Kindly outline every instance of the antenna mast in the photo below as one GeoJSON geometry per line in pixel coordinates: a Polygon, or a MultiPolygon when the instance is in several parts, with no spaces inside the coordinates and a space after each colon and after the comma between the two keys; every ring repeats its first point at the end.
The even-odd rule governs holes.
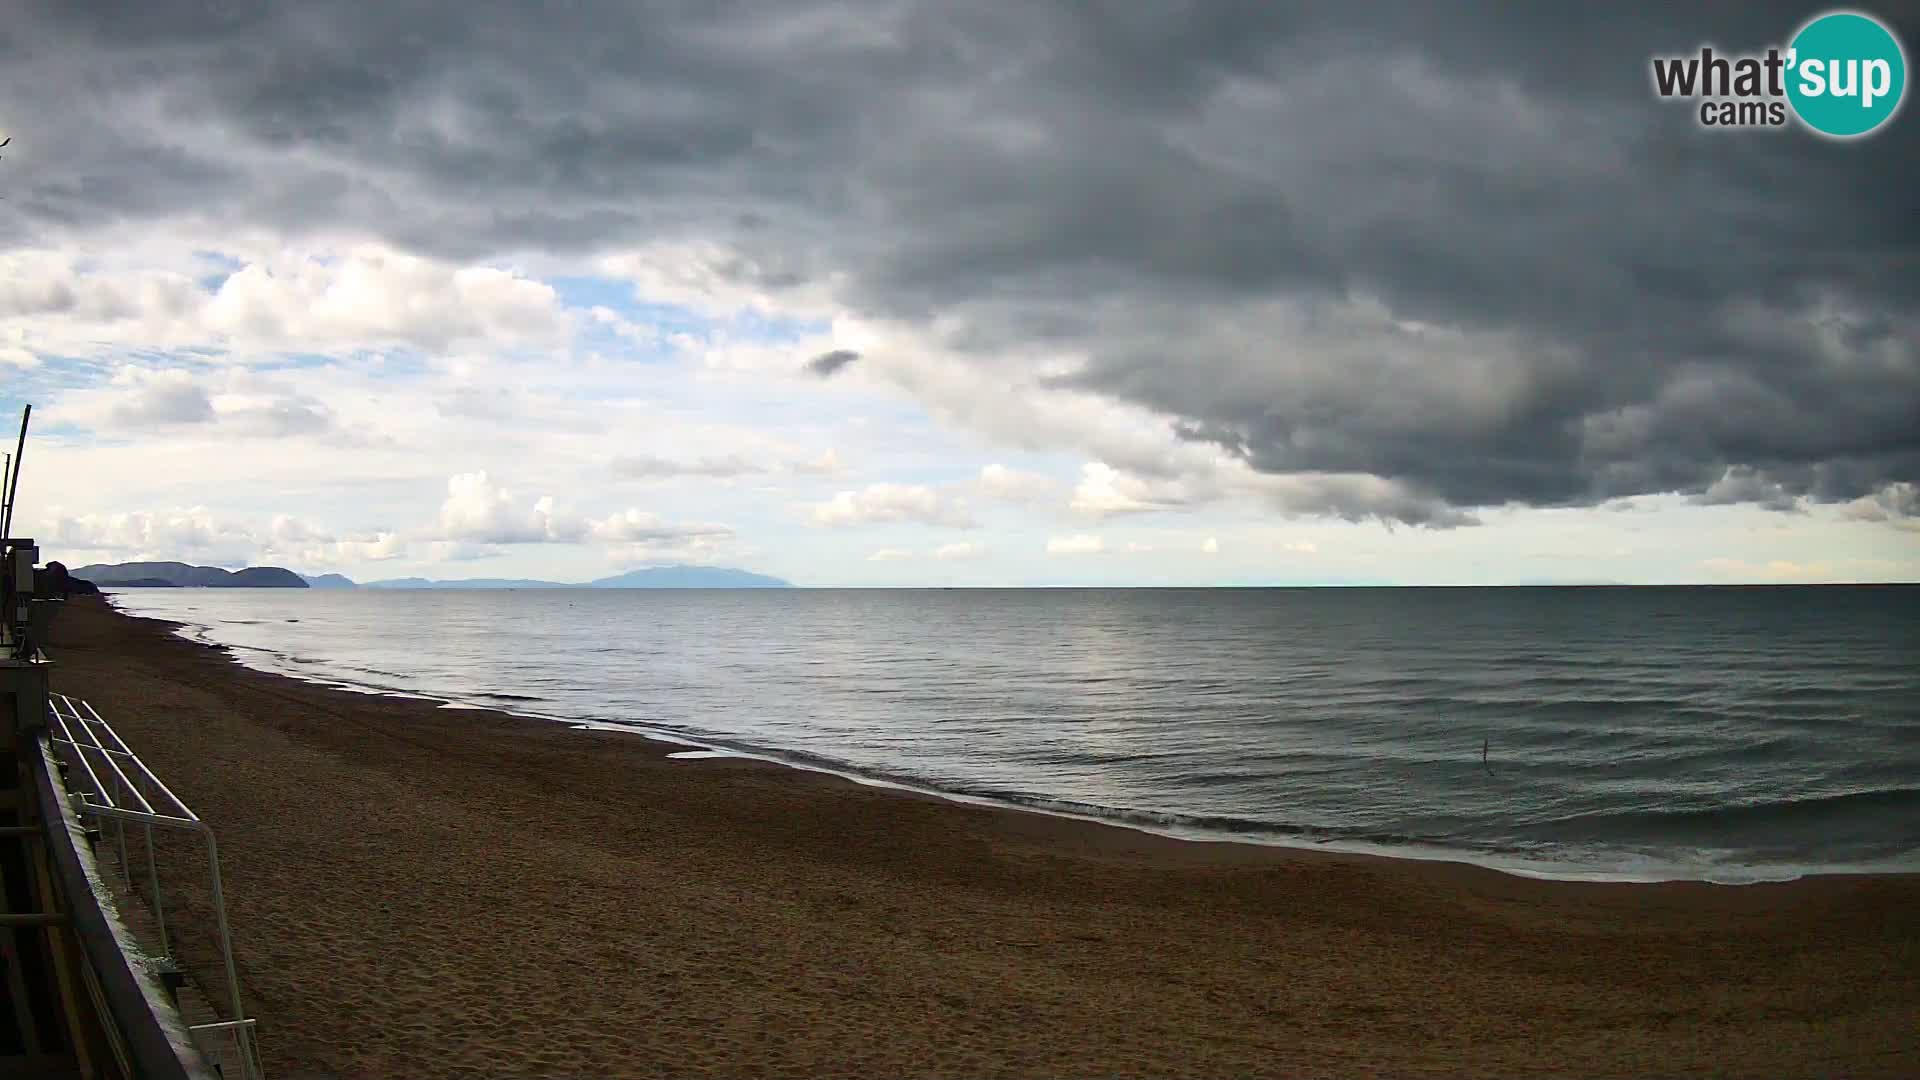
{"type": "Polygon", "coordinates": [[[6,480],[6,487],[4,507],[4,517],[0,517],[0,536],[11,536],[11,524],[16,501],[19,475],[24,453],[24,441],[30,420],[31,404],[24,405],[16,449],[10,460],[11,464],[6,480]]]}

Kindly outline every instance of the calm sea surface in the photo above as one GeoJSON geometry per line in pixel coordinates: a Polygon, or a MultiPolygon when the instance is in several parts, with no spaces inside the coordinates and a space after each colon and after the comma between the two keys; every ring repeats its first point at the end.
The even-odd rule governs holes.
{"type": "Polygon", "coordinates": [[[378,591],[155,589],[116,592],[123,609],[184,622],[191,636],[233,647],[243,663],[330,683],[401,691],[561,719],[615,724],[921,787],[1124,821],[1188,835],[1449,857],[1551,876],[1752,880],[1823,870],[1920,870],[1920,587],[1796,588],[843,591],[378,591]]]}

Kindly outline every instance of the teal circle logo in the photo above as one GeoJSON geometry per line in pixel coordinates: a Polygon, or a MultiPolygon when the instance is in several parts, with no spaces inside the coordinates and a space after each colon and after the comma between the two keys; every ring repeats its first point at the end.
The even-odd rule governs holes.
{"type": "Polygon", "coordinates": [[[1903,49],[1890,30],[1872,17],[1853,12],[1835,12],[1815,18],[1801,29],[1789,45],[1787,96],[1798,117],[1816,132],[1839,139],[1865,135],[1886,123],[1897,112],[1904,97],[1906,65],[1903,49]]]}

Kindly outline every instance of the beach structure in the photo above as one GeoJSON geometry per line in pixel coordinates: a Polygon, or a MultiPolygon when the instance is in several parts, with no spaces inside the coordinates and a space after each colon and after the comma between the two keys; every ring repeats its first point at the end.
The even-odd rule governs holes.
{"type": "MultiPolygon", "coordinates": [[[[260,1077],[251,1021],[244,1014],[225,918],[217,851],[212,834],[90,705],[50,690],[54,664],[42,646],[63,598],[45,594],[53,576],[37,566],[38,550],[33,540],[0,535],[0,969],[0,1075],[121,1080],[192,1080],[260,1077]],[[226,968],[225,1017],[210,1013],[170,955],[163,876],[154,855],[155,830],[195,834],[206,850],[215,938],[226,968]]],[[[0,489],[0,529],[11,523],[26,429],[23,415],[21,439],[0,489]]]]}

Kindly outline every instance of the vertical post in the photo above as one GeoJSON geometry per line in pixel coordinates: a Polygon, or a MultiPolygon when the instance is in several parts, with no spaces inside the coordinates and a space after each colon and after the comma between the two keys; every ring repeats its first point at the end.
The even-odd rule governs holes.
{"type": "MultiPolygon", "coordinates": [[[[52,966],[61,1003],[67,1036],[81,1077],[97,1076],[91,1059],[90,1034],[86,1029],[87,1021],[81,1008],[75,973],[83,968],[86,961],[80,954],[71,927],[63,928],[48,928],[47,938],[52,966]]],[[[45,844],[29,844],[36,893],[45,911],[59,910],[53,872],[45,844]]],[[[52,828],[42,819],[42,828],[52,828]]]]}
{"type": "Polygon", "coordinates": [[[156,920],[161,949],[164,955],[172,957],[167,932],[164,905],[156,864],[152,825],[148,823],[145,827],[145,838],[149,869],[150,900],[156,920]]]}
{"type": "MultiPolygon", "coordinates": [[[[211,830],[202,824],[199,830],[206,841],[210,869],[211,897],[229,988],[229,996],[233,1019],[239,1021],[245,1018],[224,901],[216,843],[211,830]]],[[[243,1024],[235,1029],[240,1040],[243,1058],[251,1059],[251,1040],[243,1024]]]]}
{"type": "MultiPolygon", "coordinates": [[[[128,859],[125,832],[125,819],[115,815],[115,826],[119,860],[119,868],[122,876],[130,888],[135,879],[128,859]]],[[[126,806],[126,799],[120,780],[116,778],[113,782],[115,790],[113,802],[117,806],[126,806]]]]}

